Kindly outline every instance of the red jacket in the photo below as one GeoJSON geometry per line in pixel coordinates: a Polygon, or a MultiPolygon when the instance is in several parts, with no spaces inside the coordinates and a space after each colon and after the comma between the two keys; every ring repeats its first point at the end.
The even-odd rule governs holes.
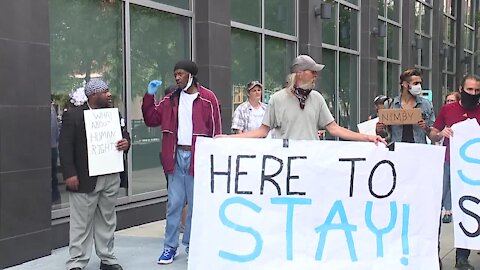
{"type": "MultiPolygon", "coordinates": [[[[175,157],[177,141],[178,119],[178,107],[179,101],[178,95],[174,95],[175,92],[164,97],[159,104],[155,104],[153,96],[146,93],[143,98],[142,111],[145,124],[150,127],[161,126],[163,137],[162,142],[161,160],[165,174],[173,174],[175,167],[175,157]],[[173,98],[173,107],[171,102],[173,98]]],[[[192,155],[190,167],[190,175],[194,175],[194,162],[195,144],[197,136],[208,137],[213,137],[221,133],[221,120],[218,100],[212,91],[200,85],[197,85],[199,96],[193,101],[192,116],[193,125],[192,144],[192,155]]]]}

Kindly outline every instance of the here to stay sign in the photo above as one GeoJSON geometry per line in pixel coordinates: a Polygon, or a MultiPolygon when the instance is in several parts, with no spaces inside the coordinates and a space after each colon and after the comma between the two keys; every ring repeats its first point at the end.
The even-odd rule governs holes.
{"type": "Polygon", "coordinates": [[[188,270],[219,269],[238,270],[251,269],[274,270],[291,269],[350,269],[355,270],[438,269],[438,232],[445,147],[426,145],[397,143],[394,152],[374,143],[323,141],[289,141],[286,147],[283,140],[221,138],[217,139],[197,138],[195,164],[194,206],[188,270]]]}

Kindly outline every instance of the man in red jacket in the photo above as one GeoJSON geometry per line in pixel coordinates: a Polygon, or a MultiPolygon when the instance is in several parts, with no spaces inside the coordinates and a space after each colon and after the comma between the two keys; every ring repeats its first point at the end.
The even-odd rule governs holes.
{"type": "Polygon", "coordinates": [[[148,90],[143,99],[142,110],[145,124],[150,127],[162,126],[162,147],[161,160],[165,173],[168,177],[168,199],[164,251],[158,259],[158,264],[170,264],[177,253],[180,220],[183,208],[186,202],[189,208],[182,242],[186,247],[187,255],[189,245],[193,204],[193,169],[195,143],[197,136],[213,137],[221,133],[221,123],[219,105],[218,101],[213,92],[199,84],[196,75],[199,69],[194,62],[187,60],[182,60],[175,65],[174,72],[177,88],[174,92],[166,96],[156,105],[154,96],[162,82],[156,80],[149,82],[148,90]]]}

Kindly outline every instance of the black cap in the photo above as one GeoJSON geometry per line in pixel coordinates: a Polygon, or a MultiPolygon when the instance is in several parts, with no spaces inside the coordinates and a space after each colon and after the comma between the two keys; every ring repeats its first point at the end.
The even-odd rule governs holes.
{"type": "Polygon", "coordinates": [[[177,62],[174,68],[174,71],[180,69],[182,69],[188,72],[194,76],[197,75],[198,71],[198,68],[195,62],[188,60],[182,60],[178,62],[177,62]]]}

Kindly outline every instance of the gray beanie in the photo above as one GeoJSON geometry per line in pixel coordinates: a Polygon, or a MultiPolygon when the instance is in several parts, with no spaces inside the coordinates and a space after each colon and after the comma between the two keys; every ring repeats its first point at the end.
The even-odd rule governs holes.
{"type": "Polygon", "coordinates": [[[91,95],[109,90],[109,88],[107,84],[103,81],[99,79],[93,79],[86,83],[86,84],[84,88],[85,94],[87,97],[91,95]]]}

